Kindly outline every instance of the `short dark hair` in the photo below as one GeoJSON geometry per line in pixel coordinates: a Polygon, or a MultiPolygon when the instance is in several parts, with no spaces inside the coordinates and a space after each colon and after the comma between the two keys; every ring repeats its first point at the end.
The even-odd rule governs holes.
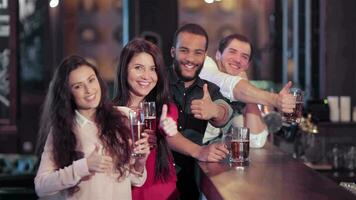
{"type": "Polygon", "coordinates": [[[174,35],[173,41],[173,45],[175,48],[177,41],[178,35],[182,32],[186,32],[198,35],[204,36],[206,40],[205,51],[208,49],[208,44],[209,42],[208,35],[204,28],[197,24],[191,23],[189,23],[182,26],[178,29],[176,31],[174,35]]]}
{"type": "Polygon", "coordinates": [[[246,36],[235,33],[236,34],[231,34],[227,36],[220,40],[218,48],[218,50],[221,54],[231,42],[234,39],[239,40],[239,41],[248,43],[250,46],[251,51],[249,61],[251,61],[253,56],[253,48],[252,44],[248,38],[246,36]]]}

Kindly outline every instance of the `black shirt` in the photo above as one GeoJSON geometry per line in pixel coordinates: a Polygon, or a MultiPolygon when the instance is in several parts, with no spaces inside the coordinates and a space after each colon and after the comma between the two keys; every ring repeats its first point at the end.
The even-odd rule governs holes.
{"type": "Polygon", "coordinates": [[[201,99],[204,93],[203,91],[203,87],[205,83],[208,85],[208,89],[210,96],[213,101],[220,99],[226,101],[226,100],[222,95],[218,86],[208,81],[201,79],[198,76],[196,80],[189,88],[185,88],[184,81],[179,78],[174,71],[173,66],[169,70],[169,77],[170,83],[171,95],[177,107],[179,112],[178,121],[178,130],[186,137],[192,141],[200,145],[202,144],[202,139],[207,126],[208,121],[195,118],[191,111],[190,107],[192,100],[197,99],[201,99]]]}

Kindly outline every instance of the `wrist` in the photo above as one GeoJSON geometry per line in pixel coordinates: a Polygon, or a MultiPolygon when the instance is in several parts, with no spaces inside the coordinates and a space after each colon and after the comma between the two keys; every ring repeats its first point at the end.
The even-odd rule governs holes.
{"type": "Polygon", "coordinates": [[[199,156],[202,149],[202,146],[196,145],[196,147],[192,148],[193,150],[190,154],[190,156],[198,160],[199,160],[199,156]]]}
{"type": "Polygon", "coordinates": [[[136,161],[134,167],[135,171],[139,173],[143,173],[144,171],[145,164],[140,163],[142,162],[136,161]]]}

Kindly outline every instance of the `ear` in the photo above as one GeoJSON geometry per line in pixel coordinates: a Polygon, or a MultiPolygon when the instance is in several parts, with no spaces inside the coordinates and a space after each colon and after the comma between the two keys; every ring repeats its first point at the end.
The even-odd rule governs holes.
{"type": "Polygon", "coordinates": [[[171,47],[170,53],[172,58],[176,57],[175,56],[175,47],[171,47]]]}
{"type": "Polygon", "coordinates": [[[220,51],[217,51],[215,57],[216,60],[219,61],[220,61],[221,57],[221,55],[220,51]]]}

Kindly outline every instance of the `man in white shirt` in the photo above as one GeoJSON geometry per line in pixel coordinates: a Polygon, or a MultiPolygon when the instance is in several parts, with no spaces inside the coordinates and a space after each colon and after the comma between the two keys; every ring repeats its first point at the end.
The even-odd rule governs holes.
{"type": "Polygon", "coordinates": [[[207,80],[214,83],[220,87],[220,92],[227,98],[232,101],[236,101],[238,100],[247,103],[253,103],[276,107],[280,111],[288,113],[291,113],[295,107],[296,100],[294,96],[289,93],[289,88],[293,85],[289,81],[284,87],[278,94],[265,91],[259,89],[254,86],[246,80],[239,76],[231,75],[220,71],[216,65],[217,64],[211,64],[212,59],[206,59],[203,67],[199,75],[203,79],[207,80]]]}
{"type": "Polygon", "coordinates": [[[214,127],[209,124],[206,130],[204,137],[203,142],[207,142],[218,136],[220,132],[224,133],[227,132],[231,125],[238,126],[245,126],[250,128],[250,146],[254,148],[259,148],[264,146],[268,133],[266,126],[262,119],[260,111],[256,103],[260,102],[257,96],[265,94],[267,98],[260,100],[265,103],[272,102],[273,105],[283,110],[283,106],[278,105],[278,99],[276,103],[269,99],[278,98],[283,98],[285,92],[287,93],[291,83],[288,83],[282,91],[278,95],[262,91],[250,85],[247,78],[246,71],[249,67],[252,59],[253,51],[252,45],[246,37],[238,34],[231,34],[220,41],[218,50],[216,54],[217,65],[211,58],[207,57],[204,64],[203,70],[199,76],[211,81],[216,80],[224,96],[231,100],[231,105],[234,110],[234,116],[230,122],[223,128],[219,129],[214,127]],[[242,84],[252,91],[252,95],[256,96],[253,102],[249,101],[249,95],[240,97],[239,94],[244,94],[244,91],[239,92],[237,91],[246,89],[238,86],[242,84]],[[235,96],[240,100],[250,102],[245,104],[241,102],[237,102],[235,96]]]}

